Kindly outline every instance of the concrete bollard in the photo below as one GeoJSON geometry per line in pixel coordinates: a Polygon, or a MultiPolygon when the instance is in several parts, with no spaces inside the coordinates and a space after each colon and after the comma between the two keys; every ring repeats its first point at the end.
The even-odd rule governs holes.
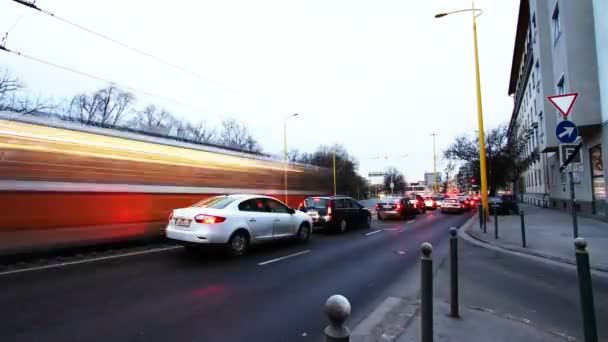
{"type": "Polygon", "coordinates": [[[574,240],[576,255],[577,271],[579,284],[580,302],[581,303],[583,327],[584,331],[584,342],[597,342],[598,340],[596,321],[593,296],[592,281],[590,271],[589,255],[586,249],[587,245],[586,241],[582,238],[577,238],[574,240]]]}
{"type": "Polygon", "coordinates": [[[458,231],[456,227],[449,228],[450,238],[450,304],[450,313],[451,317],[458,318],[459,314],[458,283],[458,242],[457,235],[458,231]]]}
{"type": "Polygon", "coordinates": [[[326,342],[346,342],[350,341],[350,336],[351,332],[349,328],[343,324],[346,322],[351,313],[351,307],[348,299],[341,295],[333,295],[327,299],[324,307],[324,311],[331,323],[324,329],[325,339],[326,342]]]}
{"type": "Polygon", "coordinates": [[[522,209],[519,210],[521,225],[521,229],[522,243],[522,247],[525,248],[526,248],[526,238],[525,227],[524,214],[524,210],[522,209]]]}
{"type": "Polygon", "coordinates": [[[433,342],[433,285],[432,262],[432,244],[424,242],[421,246],[422,257],[420,258],[421,262],[421,302],[420,315],[421,323],[420,330],[421,342],[433,342]]]}

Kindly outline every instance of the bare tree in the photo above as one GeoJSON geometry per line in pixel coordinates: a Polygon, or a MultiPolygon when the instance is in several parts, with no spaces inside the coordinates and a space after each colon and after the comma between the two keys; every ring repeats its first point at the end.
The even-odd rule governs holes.
{"type": "Polygon", "coordinates": [[[247,152],[258,153],[262,151],[261,147],[255,138],[251,135],[246,127],[242,124],[233,119],[232,119],[222,121],[222,128],[220,133],[218,142],[225,146],[242,150],[247,152]]]}
{"type": "Polygon", "coordinates": [[[0,69],[0,111],[11,111],[26,114],[30,114],[34,112],[52,109],[53,107],[48,100],[43,100],[39,97],[33,99],[30,97],[19,93],[26,87],[16,78],[10,75],[9,71],[5,69],[4,70],[0,69]]]}
{"type": "Polygon", "coordinates": [[[145,130],[158,131],[162,129],[169,129],[173,125],[175,120],[169,112],[164,109],[158,109],[155,105],[151,104],[136,113],[135,124],[141,129],[145,130]]]}
{"type": "Polygon", "coordinates": [[[83,123],[88,124],[98,123],[98,124],[115,126],[119,124],[121,120],[125,117],[128,107],[133,103],[135,99],[134,95],[129,92],[122,90],[114,85],[109,86],[98,90],[90,94],[82,93],[73,97],[70,103],[70,116],[74,117],[83,123]]]}
{"type": "Polygon", "coordinates": [[[197,142],[202,143],[213,143],[216,139],[216,130],[208,126],[205,121],[200,121],[196,124],[192,124],[188,123],[185,127],[187,137],[197,142]]]}
{"type": "Polygon", "coordinates": [[[383,182],[385,190],[391,190],[398,192],[404,191],[407,184],[404,177],[403,173],[398,170],[397,168],[393,167],[388,167],[385,172],[383,182]],[[394,188],[392,189],[390,187],[390,182],[394,183],[394,188]]]}
{"type": "Polygon", "coordinates": [[[299,160],[300,154],[299,150],[297,149],[290,149],[287,153],[287,160],[292,162],[297,161],[299,160]]]}

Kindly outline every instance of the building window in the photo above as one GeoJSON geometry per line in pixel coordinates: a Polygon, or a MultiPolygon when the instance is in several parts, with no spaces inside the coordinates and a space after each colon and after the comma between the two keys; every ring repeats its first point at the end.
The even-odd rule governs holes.
{"type": "Polygon", "coordinates": [[[556,43],[559,38],[561,34],[561,28],[559,8],[558,3],[556,3],[552,16],[553,32],[554,43],[556,43]]]}
{"type": "Polygon", "coordinates": [[[536,21],[535,12],[532,17],[532,22],[534,30],[536,30],[536,21]]]}

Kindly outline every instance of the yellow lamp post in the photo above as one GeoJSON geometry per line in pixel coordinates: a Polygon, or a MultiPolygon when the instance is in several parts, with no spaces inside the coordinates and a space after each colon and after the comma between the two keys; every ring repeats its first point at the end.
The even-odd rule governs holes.
{"type": "Polygon", "coordinates": [[[475,8],[475,5],[473,1],[471,9],[467,9],[443,13],[436,14],[434,18],[440,18],[451,14],[463,12],[472,12],[473,26],[474,51],[475,61],[476,82],[477,100],[479,139],[480,159],[481,189],[482,203],[484,210],[484,214],[488,215],[488,199],[487,176],[486,163],[485,142],[483,122],[483,116],[481,92],[480,72],[479,65],[478,45],[476,19],[484,12],[480,9],[475,8]]]}
{"type": "Polygon", "coordinates": [[[299,115],[298,113],[295,113],[284,118],[284,201],[288,206],[288,193],[287,195],[288,190],[287,167],[288,163],[287,156],[287,120],[293,117],[295,117],[299,115]]]}

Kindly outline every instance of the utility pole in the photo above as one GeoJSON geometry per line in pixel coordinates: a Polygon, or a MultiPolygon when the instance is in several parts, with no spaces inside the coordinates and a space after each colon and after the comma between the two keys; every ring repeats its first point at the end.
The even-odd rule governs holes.
{"type": "Polygon", "coordinates": [[[433,173],[434,181],[433,185],[434,193],[437,193],[437,181],[436,162],[436,157],[435,142],[435,138],[437,135],[436,133],[432,133],[431,135],[433,139],[433,173]]]}

